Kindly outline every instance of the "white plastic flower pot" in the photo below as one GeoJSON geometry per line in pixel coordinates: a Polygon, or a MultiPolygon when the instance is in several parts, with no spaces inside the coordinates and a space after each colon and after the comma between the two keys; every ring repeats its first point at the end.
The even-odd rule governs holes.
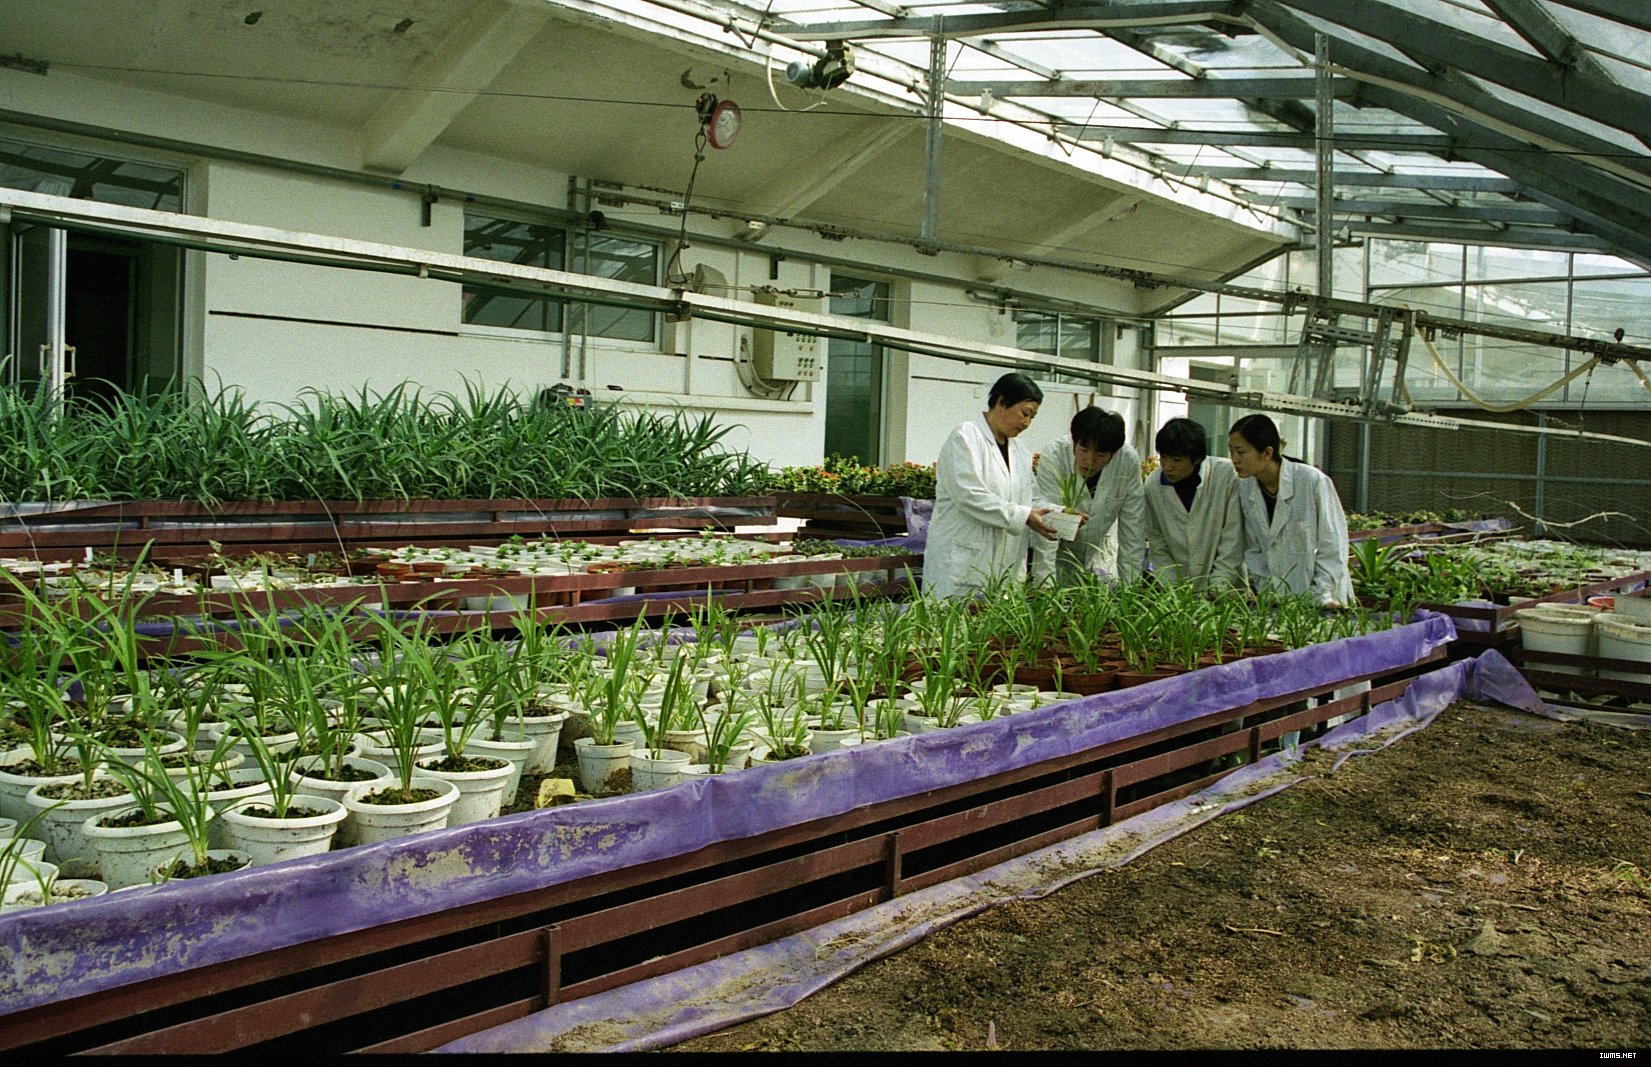
{"type": "MultiPolygon", "coordinates": [[[[221,780],[207,794],[208,802],[219,816],[228,808],[243,801],[268,797],[270,793],[269,784],[263,779],[261,770],[255,766],[242,766],[227,773],[227,784],[221,780]]],[[[225,835],[225,824],[215,819],[209,826],[209,844],[214,849],[227,849],[231,847],[225,835]]]]}
{"type": "Polygon", "coordinates": [[[1082,520],[1082,516],[1074,512],[1055,510],[1049,512],[1042,516],[1042,521],[1054,531],[1058,540],[1065,541],[1070,541],[1076,538],[1082,520]]]}
{"type": "Polygon", "coordinates": [[[500,765],[481,770],[469,771],[447,771],[434,769],[430,764],[439,762],[442,756],[416,764],[418,775],[450,782],[459,790],[459,795],[449,811],[447,826],[465,825],[498,816],[502,808],[506,788],[516,768],[509,760],[496,757],[485,757],[500,765]]]}
{"type": "Polygon", "coordinates": [[[633,793],[668,787],[676,784],[682,779],[682,769],[690,764],[690,758],[687,753],[670,749],[658,749],[656,754],[647,750],[633,750],[629,756],[633,793]]]}
{"type": "Polygon", "coordinates": [[[633,745],[630,740],[618,741],[609,745],[598,745],[591,737],[583,737],[574,742],[578,763],[578,772],[581,789],[590,794],[612,790],[608,783],[612,776],[629,766],[629,758],[633,745]]]}
{"type": "Polygon", "coordinates": [[[369,844],[445,827],[451,810],[459,796],[459,789],[453,782],[427,777],[414,777],[411,782],[413,789],[436,789],[439,795],[432,799],[409,804],[377,804],[363,801],[364,796],[397,787],[395,782],[373,782],[360,784],[345,795],[343,804],[349,813],[348,820],[355,825],[354,839],[360,844],[369,844]]]}
{"type": "Polygon", "coordinates": [[[18,863],[12,872],[11,879],[0,886],[0,914],[38,906],[46,902],[43,893],[50,893],[58,878],[59,870],[56,865],[43,861],[31,863],[18,863]]]}
{"type": "Polygon", "coordinates": [[[25,821],[32,816],[35,810],[24,798],[35,785],[78,781],[81,775],[75,774],[44,776],[17,773],[11,769],[31,758],[31,751],[25,747],[12,750],[0,757],[0,815],[17,823],[25,821]]]}
{"type": "Polygon", "coordinates": [[[91,816],[84,821],[82,832],[96,854],[100,879],[113,889],[150,884],[152,870],[166,865],[187,854],[190,848],[189,838],[179,821],[168,821],[151,825],[125,827],[104,825],[104,821],[132,811],[129,799],[127,807],[91,816]]]}
{"type": "MultiPolygon", "coordinates": [[[[1527,650],[1560,653],[1583,656],[1594,652],[1594,614],[1570,608],[1554,606],[1540,606],[1514,612],[1519,623],[1522,647],[1527,650]]],[[[1533,664],[1534,668],[1569,674],[1584,674],[1582,667],[1545,663],[1533,664]]]]}
{"type": "Polygon", "coordinates": [[[535,749],[522,768],[522,774],[547,774],[554,770],[557,760],[558,745],[565,728],[569,724],[570,714],[564,710],[548,716],[524,717],[519,721],[519,728],[527,737],[535,742],[535,749]]]}
{"type": "Polygon", "coordinates": [[[40,795],[41,786],[36,786],[29,791],[25,798],[32,811],[43,811],[34,828],[35,835],[46,842],[46,860],[57,864],[67,876],[79,876],[95,870],[96,854],[83,832],[83,826],[89,817],[131,805],[133,800],[130,793],[94,799],[59,801],[40,795]]]}
{"type": "Polygon", "coordinates": [[[247,853],[253,866],[260,866],[300,857],[322,854],[330,850],[337,830],[349,814],[339,800],[311,795],[294,795],[289,807],[316,811],[320,814],[297,818],[277,818],[253,813],[255,809],[265,809],[268,801],[257,799],[244,801],[225,810],[222,820],[231,849],[247,853]]]}
{"type": "Polygon", "coordinates": [[[508,729],[501,732],[501,739],[495,740],[478,736],[470,738],[465,750],[471,755],[501,758],[511,762],[511,772],[503,789],[502,802],[507,806],[515,801],[522,774],[538,751],[539,741],[518,730],[508,729]]]}
{"type": "MultiPolygon", "coordinates": [[[[1617,614],[1605,614],[1597,617],[1598,639],[1598,653],[1601,657],[1651,663],[1651,625],[1636,622],[1617,614]]],[[[1641,682],[1651,682],[1651,673],[1600,670],[1600,677],[1641,682]]]]}

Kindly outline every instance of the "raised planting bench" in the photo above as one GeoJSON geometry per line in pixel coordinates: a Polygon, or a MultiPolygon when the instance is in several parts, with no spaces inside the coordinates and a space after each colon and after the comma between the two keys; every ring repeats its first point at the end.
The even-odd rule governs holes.
{"type": "Polygon", "coordinates": [[[1583,655],[1515,647],[1507,655],[1548,704],[1580,711],[1606,711],[1635,716],[1651,727],[1651,665],[1642,660],[1623,659],[1591,654],[1583,655]],[[1603,704],[1587,698],[1608,698],[1603,704]]]}
{"type": "Polygon", "coordinates": [[[1431,544],[1450,543],[1475,543],[1483,541],[1503,539],[1516,536],[1517,530],[1507,519],[1494,519],[1463,523],[1448,523],[1438,522],[1348,531],[1350,542],[1375,538],[1384,543],[1408,540],[1431,544]]]}
{"type": "Polygon", "coordinates": [[[803,520],[802,533],[809,537],[828,540],[835,539],[874,540],[904,536],[909,532],[904,500],[901,496],[776,492],[776,516],[803,520]]]}
{"type": "Polygon", "coordinates": [[[1634,591],[1651,583],[1651,570],[1645,570],[1509,604],[1462,603],[1458,604],[1423,604],[1422,608],[1448,615],[1456,621],[1459,641],[1475,649],[1489,647],[1507,650],[1518,646],[1520,634],[1516,614],[1520,610],[1544,604],[1585,604],[1588,597],[1634,591]]]}
{"type": "Polygon", "coordinates": [[[146,552],[171,556],[205,555],[218,551],[214,543],[231,552],[332,552],[367,546],[392,547],[413,541],[433,545],[465,544],[482,539],[505,540],[514,534],[612,541],[641,532],[776,525],[773,496],[674,498],[431,500],[225,502],[210,506],[192,502],[143,501],[13,505],[0,528],[0,552],[30,554],[43,561],[79,559],[87,548],[132,559],[146,552]]]}
{"type": "MultiPolygon", "coordinates": [[[[908,591],[902,572],[921,568],[922,555],[907,555],[616,571],[582,574],[391,581],[363,578],[361,583],[289,590],[212,592],[194,596],[153,594],[138,608],[139,631],[151,656],[238,646],[233,630],[226,625],[239,611],[268,612],[323,605],[431,613],[431,627],[440,633],[482,628],[513,629],[520,613],[514,610],[472,611],[461,608],[465,599],[502,596],[531,598],[538,623],[592,623],[682,613],[711,594],[728,610],[752,610],[862,596],[897,595],[908,591]],[[776,578],[843,573],[880,575],[879,579],[856,590],[841,587],[774,589],[776,578]],[[613,598],[611,590],[633,587],[650,593],[613,598]]],[[[0,598],[0,628],[15,628],[25,623],[17,600],[0,598]]]]}
{"type": "Polygon", "coordinates": [[[275,1055],[424,1050],[584,997],[751,947],[1110,824],[1190,794],[1222,777],[1209,764],[1231,754],[1250,761],[1285,734],[1343,714],[1456,698],[1469,663],[1436,669],[1454,632],[1450,620],[1434,615],[1397,629],[1208,668],[1130,689],[1064,702],[970,726],[826,753],[643,793],[536,811],[189,883],[173,883],[0,917],[0,1047],[28,1054],[214,1052],[252,1048],[275,1055]],[[1301,710],[1302,702],[1362,680],[1370,690],[1301,710]]]}

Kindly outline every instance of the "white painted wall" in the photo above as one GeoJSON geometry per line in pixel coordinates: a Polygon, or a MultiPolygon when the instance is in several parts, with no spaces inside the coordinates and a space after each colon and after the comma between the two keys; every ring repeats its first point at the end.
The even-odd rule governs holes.
{"type": "MultiPolygon", "coordinates": [[[[238,386],[254,402],[291,403],[308,388],[345,392],[383,390],[410,379],[428,393],[461,390],[466,380],[529,392],[566,379],[604,398],[658,407],[680,403],[737,425],[725,440],[773,464],[809,464],[822,458],[827,384],[800,385],[789,402],[757,397],[740,385],[734,363],[748,329],[697,321],[675,347],[592,338],[582,347],[577,339],[464,326],[460,321],[460,287],[449,282],[192,252],[185,300],[192,327],[185,365],[202,373],[209,386],[238,386]]],[[[423,225],[420,195],[427,184],[522,204],[566,208],[567,175],[438,146],[425,154],[405,179],[363,182],[220,158],[213,152],[181,157],[122,142],[129,135],[160,137],[327,167],[354,167],[359,144],[351,131],[105,84],[54,70],[50,85],[28,83],[4,105],[17,111],[106,127],[109,138],[74,139],[22,128],[6,132],[40,143],[57,141],[131,160],[160,159],[190,169],[190,208],[216,218],[452,253],[462,252],[464,202],[443,196],[423,225]]],[[[894,325],[995,345],[1014,345],[1013,318],[968,293],[986,288],[979,259],[855,240],[835,241],[777,228],[759,245],[743,248],[693,243],[684,266],[706,263],[728,277],[731,296],[746,297],[752,285],[823,289],[833,267],[892,280],[894,325]]],[[[887,352],[887,458],[931,462],[953,426],[978,414],[999,367],[887,352]]],[[[1040,269],[1003,277],[999,284],[1130,315],[1138,308],[1132,287],[1108,280],[1040,269]]],[[[1064,432],[1072,411],[1092,398],[1067,386],[1050,386],[1044,412],[1026,439],[1035,450],[1064,432]]],[[[676,220],[651,210],[618,207],[609,216],[666,231],[676,220]]],[[[1133,423],[1139,402],[1131,395],[1098,400],[1133,423]]],[[[1139,367],[1133,329],[1117,344],[1117,363],[1139,367]]],[[[728,223],[695,216],[693,228],[726,239],[728,223]]]]}

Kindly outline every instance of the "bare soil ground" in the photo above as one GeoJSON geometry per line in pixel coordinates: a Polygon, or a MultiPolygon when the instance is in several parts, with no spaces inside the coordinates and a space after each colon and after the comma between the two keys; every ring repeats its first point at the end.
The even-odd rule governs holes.
{"type": "Polygon", "coordinates": [[[1043,899],[996,907],[871,965],[789,1010],[676,1046],[686,1051],[788,1051],[1355,1048],[1365,1049],[1572,1048],[1607,1051],[1651,1046],[1651,732],[1552,722],[1505,709],[1459,703],[1428,728],[1377,755],[1350,760],[1340,771],[1207,824],[1127,866],[1082,880],[1043,899]]]}

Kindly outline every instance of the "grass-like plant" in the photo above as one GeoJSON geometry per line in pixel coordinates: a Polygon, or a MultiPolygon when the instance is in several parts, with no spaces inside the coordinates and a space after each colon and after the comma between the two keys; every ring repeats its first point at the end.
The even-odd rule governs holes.
{"type": "Polygon", "coordinates": [[[614,745],[614,733],[618,725],[637,704],[637,694],[631,669],[643,636],[643,622],[640,616],[634,625],[612,633],[606,649],[606,670],[591,677],[587,683],[587,706],[590,711],[590,733],[595,744],[614,745]]]}
{"type": "Polygon", "coordinates": [[[422,394],[412,383],[343,395],[311,390],[290,406],[261,408],[234,388],[209,392],[198,384],[174,393],[112,395],[63,408],[25,383],[0,387],[0,493],[13,500],[124,499],[190,500],[210,504],[225,500],[606,497],[672,495],[740,495],[761,492],[771,475],[747,453],[723,447],[731,425],[718,425],[711,416],[661,415],[600,404],[584,409],[526,402],[509,388],[490,390],[468,381],[461,393],[422,394]]]}
{"type": "Polygon", "coordinates": [[[722,773],[734,748],[755,719],[754,711],[742,702],[730,702],[725,705],[721,714],[712,718],[700,713],[700,725],[706,739],[706,761],[711,773],[722,773]]]}

